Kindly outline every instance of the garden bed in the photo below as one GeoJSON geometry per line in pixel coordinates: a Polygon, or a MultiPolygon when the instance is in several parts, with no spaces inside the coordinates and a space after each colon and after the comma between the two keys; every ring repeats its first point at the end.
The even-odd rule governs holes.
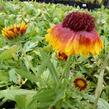
{"type": "MultiPolygon", "coordinates": [[[[51,27],[62,22],[65,17],[68,13],[77,11],[81,11],[87,12],[87,10],[81,9],[77,7],[68,6],[60,4],[50,4],[33,2],[29,2],[9,1],[11,2],[0,1],[0,46],[0,98],[1,102],[0,103],[0,108],[4,108],[8,109],[10,108],[25,109],[93,109],[97,107],[97,109],[109,109],[109,103],[108,105],[109,100],[108,95],[109,97],[109,67],[108,69],[109,63],[108,53],[109,49],[109,10],[103,7],[89,12],[95,18],[96,24],[96,29],[103,43],[104,46],[98,56],[88,55],[89,56],[74,55],[70,57],[65,57],[62,61],[62,58],[59,58],[57,54],[54,50],[48,43],[45,39],[48,30],[49,33],[51,27]],[[86,86],[82,89],[75,84],[77,80],[80,80],[79,84],[81,87],[81,80],[86,86]]],[[[62,55],[65,56],[65,54],[62,55]]]]}
{"type": "MultiPolygon", "coordinates": [[[[77,2],[73,0],[41,0],[43,1],[39,0],[38,2],[52,3],[58,4],[56,3],[58,3],[71,6],[76,6],[74,7],[80,6],[78,7],[86,9],[90,10],[100,8],[102,6],[99,4],[91,3],[77,2]]],[[[106,5],[105,4],[105,6],[106,6],[106,5]]]]}

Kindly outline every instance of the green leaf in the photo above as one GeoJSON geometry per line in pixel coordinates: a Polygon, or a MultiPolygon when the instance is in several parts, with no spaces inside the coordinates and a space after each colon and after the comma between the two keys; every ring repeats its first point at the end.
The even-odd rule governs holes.
{"type": "Polygon", "coordinates": [[[22,69],[16,69],[16,71],[21,77],[26,78],[32,82],[37,82],[38,80],[38,78],[37,77],[26,70],[22,69]]]}
{"type": "Polygon", "coordinates": [[[64,98],[64,92],[65,94],[64,89],[63,87],[55,87],[55,86],[52,88],[46,88],[39,90],[35,96],[34,96],[32,101],[30,103],[31,108],[33,106],[39,108],[43,108],[41,109],[46,108],[54,106],[64,98]]]}
{"type": "Polygon", "coordinates": [[[0,81],[9,81],[9,77],[8,72],[6,72],[2,70],[0,70],[0,81]]]}
{"type": "Polygon", "coordinates": [[[17,77],[16,72],[14,67],[13,69],[9,70],[8,74],[9,72],[9,80],[15,83],[17,82],[17,77]]]}
{"type": "Polygon", "coordinates": [[[15,45],[6,50],[1,52],[0,55],[0,60],[4,60],[9,59],[16,56],[16,54],[17,46],[15,45]]]}
{"type": "Polygon", "coordinates": [[[34,102],[34,105],[34,106],[40,108],[46,108],[50,106],[50,103],[51,105],[54,100],[56,95],[56,94],[54,89],[43,89],[37,93],[33,98],[33,99],[30,104],[30,107],[32,102],[32,106],[34,102]],[[36,103],[38,105],[35,106],[36,103]]]}
{"type": "MultiPolygon", "coordinates": [[[[29,109],[28,106],[33,97],[33,95],[32,94],[24,95],[26,94],[22,95],[16,95],[15,98],[17,108],[22,109],[29,109]]],[[[33,109],[33,108],[32,107],[32,109],[33,109]]]]}
{"type": "MultiPolygon", "coordinates": [[[[97,105],[97,109],[109,109],[109,103],[103,99],[101,98],[99,98],[98,101],[97,105]]],[[[92,102],[94,103],[96,99],[95,96],[91,95],[87,95],[88,99],[92,102]]]]}
{"type": "Polygon", "coordinates": [[[28,55],[25,55],[24,57],[24,61],[25,65],[29,71],[30,68],[31,70],[32,63],[31,65],[32,56],[28,55]]]}
{"type": "Polygon", "coordinates": [[[41,59],[47,63],[46,65],[48,68],[55,82],[55,84],[59,84],[58,83],[59,79],[58,81],[58,76],[55,68],[51,61],[49,56],[43,51],[41,49],[41,59]],[[45,57],[46,57],[46,58],[45,59],[45,57]]]}
{"type": "Polygon", "coordinates": [[[27,98],[26,100],[26,95],[19,95],[15,96],[15,98],[16,104],[19,109],[26,109],[26,102],[27,98]]]}
{"type": "Polygon", "coordinates": [[[20,89],[12,87],[10,88],[9,88],[5,90],[1,90],[0,93],[0,99],[4,97],[4,99],[9,100],[14,100],[15,102],[15,97],[21,95],[19,96],[23,95],[27,95],[25,96],[29,95],[34,96],[32,95],[36,94],[36,91],[23,89],[20,89]]]}
{"type": "Polygon", "coordinates": [[[98,104],[98,108],[96,109],[109,109],[109,103],[103,99],[99,99],[98,104]]]}
{"type": "Polygon", "coordinates": [[[34,43],[29,41],[27,42],[26,42],[23,49],[26,51],[24,52],[28,52],[34,49],[37,45],[37,43],[34,43]]]}

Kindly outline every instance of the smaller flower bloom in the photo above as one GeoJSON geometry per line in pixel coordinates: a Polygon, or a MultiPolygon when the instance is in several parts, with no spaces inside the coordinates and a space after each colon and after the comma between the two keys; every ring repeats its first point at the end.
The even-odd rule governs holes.
{"type": "Polygon", "coordinates": [[[60,53],[57,54],[57,58],[60,60],[65,60],[66,61],[68,57],[65,53],[58,52],[60,53]]]}
{"type": "Polygon", "coordinates": [[[75,87],[76,87],[81,91],[86,89],[87,87],[87,81],[83,78],[79,77],[81,78],[76,78],[74,81],[74,83],[75,87]]]}
{"type": "Polygon", "coordinates": [[[26,23],[22,23],[20,24],[15,24],[11,26],[5,27],[3,28],[2,33],[3,36],[8,39],[13,39],[21,35],[22,35],[26,32],[27,28],[27,24],[26,23]]]}

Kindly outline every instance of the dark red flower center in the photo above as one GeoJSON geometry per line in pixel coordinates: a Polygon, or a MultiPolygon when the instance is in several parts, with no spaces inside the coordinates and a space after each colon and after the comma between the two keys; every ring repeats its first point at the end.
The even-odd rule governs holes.
{"type": "Polygon", "coordinates": [[[88,32],[93,30],[95,27],[94,17],[87,13],[83,12],[73,12],[69,14],[64,18],[64,19],[62,23],[63,27],[66,27],[72,29],[72,30],[77,32],[78,31],[88,31],[88,32]]]}
{"type": "Polygon", "coordinates": [[[87,88],[87,81],[85,79],[81,78],[76,78],[74,81],[75,87],[79,88],[81,90],[79,91],[84,90],[87,88]]]}

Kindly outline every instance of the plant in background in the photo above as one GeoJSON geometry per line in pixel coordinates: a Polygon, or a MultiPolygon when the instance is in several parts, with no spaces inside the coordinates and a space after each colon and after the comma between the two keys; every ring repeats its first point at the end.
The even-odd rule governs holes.
{"type": "Polygon", "coordinates": [[[96,3],[101,4],[106,0],[74,0],[77,1],[84,3],[96,3]]]}

